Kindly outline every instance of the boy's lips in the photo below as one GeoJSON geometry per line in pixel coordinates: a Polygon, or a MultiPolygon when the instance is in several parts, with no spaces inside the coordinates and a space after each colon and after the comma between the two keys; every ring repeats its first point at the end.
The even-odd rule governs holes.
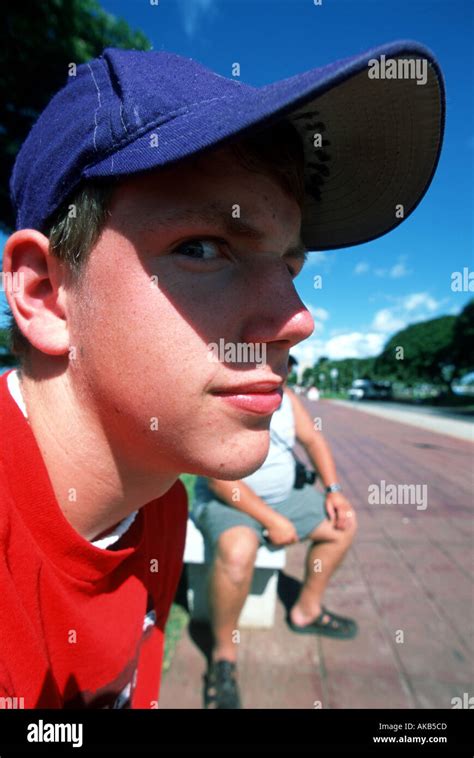
{"type": "Polygon", "coordinates": [[[277,380],[264,380],[238,385],[233,385],[213,390],[213,393],[221,395],[226,394],[231,394],[235,395],[238,394],[261,393],[270,392],[282,387],[283,380],[279,379],[277,380]]]}
{"type": "Polygon", "coordinates": [[[213,394],[221,397],[235,407],[248,412],[263,415],[268,415],[277,410],[281,403],[283,392],[283,382],[280,378],[278,381],[263,381],[245,384],[214,390],[213,394]]]}

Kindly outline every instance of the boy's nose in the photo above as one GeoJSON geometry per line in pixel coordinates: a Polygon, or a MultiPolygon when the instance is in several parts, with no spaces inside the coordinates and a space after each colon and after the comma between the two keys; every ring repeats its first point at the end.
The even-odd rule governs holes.
{"type": "Polygon", "coordinates": [[[293,346],[306,339],[311,335],[314,329],[314,321],[311,314],[299,297],[294,289],[290,297],[283,300],[276,295],[265,302],[260,301],[259,305],[255,307],[251,321],[249,320],[244,328],[244,337],[247,342],[272,344],[279,343],[279,347],[285,350],[290,350],[293,346]]]}
{"type": "Polygon", "coordinates": [[[299,309],[288,318],[281,328],[280,339],[287,342],[287,347],[290,349],[295,345],[307,338],[313,333],[315,325],[314,320],[311,314],[300,300],[301,305],[299,309]]]}

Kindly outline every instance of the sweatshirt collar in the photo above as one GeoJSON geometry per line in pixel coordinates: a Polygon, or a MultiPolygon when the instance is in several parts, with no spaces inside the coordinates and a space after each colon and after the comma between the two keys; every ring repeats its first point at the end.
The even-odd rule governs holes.
{"type": "Polygon", "coordinates": [[[149,506],[157,500],[142,507],[126,535],[126,548],[110,551],[96,547],[80,535],[67,520],[59,506],[45,465],[31,427],[15,401],[11,396],[7,384],[9,371],[0,377],[0,417],[3,429],[0,439],[0,466],[4,466],[4,475],[15,506],[38,546],[47,558],[75,578],[87,582],[97,582],[129,560],[138,552],[144,543],[149,506]]]}

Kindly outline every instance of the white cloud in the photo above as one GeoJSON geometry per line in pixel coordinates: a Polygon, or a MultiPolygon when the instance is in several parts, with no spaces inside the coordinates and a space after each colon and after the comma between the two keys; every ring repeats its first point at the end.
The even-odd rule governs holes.
{"type": "Polygon", "coordinates": [[[446,304],[446,300],[437,300],[426,292],[419,292],[396,298],[391,296],[392,306],[376,311],[372,323],[366,332],[342,330],[338,328],[330,330],[330,337],[325,340],[321,338],[321,333],[330,317],[329,313],[323,308],[307,305],[316,323],[316,328],[313,337],[298,345],[292,351],[299,361],[303,368],[307,366],[313,366],[322,355],[334,360],[349,358],[364,358],[378,355],[390,337],[398,331],[413,323],[433,318],[434,312],[446,304]]]}
{"type": "Polygon", "coordinates": [[[395,313],[395,309],[386,308],[379,311],[375,315],[372,324],[372,328],[377,332],[392,333],[404,328],[406,325],[406,321],[399,317],[395,313]]]}
{"type": "Polygon", "coordinates": [[[295,347],[292,352],[297,358],[302,367],[313,366],[322,355],[334,360],[349,358],[362,358],[376,355],[382,350],[384,342],[383,335],[371,333],[353,332],[338,335],[325,341],[318,337],[312,338],[295,347]]]}
{"type": "Polygon", "coordinates": [[[318,360],[321,355],[325,355],[324,350],[324,341],[318,338],[313,337],[299,344],[292,349],[291,352],[298,360],[300,365],[303,369],[307,367],[313,367],[314,363],[318,360]]]}
{"type": "Polygon", "coordinates": [[[314,267],[322,269],[326,273],[330,271],[333,265],[336,261],[336,253],[329,253],[325,251],[310,251],[307,260],[305,264],[305,269],[314,267]]]}
{"type": "Polygon", "coordinates": [[[437,301],[426,292],[421,293],[414,293],[405,297],[403,300],[402,305],[403,309],[410,313],[417,310],[424,309],[431,313],[438,309],[442,302],[437,301]]]}
{"type": "Polygon", "coordinates": [[[405,261],[401,260],[396,264],[389,270],[388,275],[391,278],[400,278],[408,275],[412,272],[406,268],[405,261]]]}
{"type": "Polygon", "coordinates": [[[396,332],[404,328],[410,324],[426,320],[432,318],[434,313],[447,301],[444,300],[438,301],[426,292],[414,293],[395,299],[395,304],[391,307],[382,309],[376,312],[371,327],[374,331],[384,334],[387,339],[396,332]]]}
{"type": "MultiPolygon", "coordinates": [[[[377,276],[383,278],[390,278],[395,279],[404,277],[412,273],[412,271],[408,269],[405,262],[407,255],[399,256],[399,257],[396,263],[390,267],[386,268],[377,268],[373,269],[373,273],[377,276]]],[[[361,262],[356,265],[354,272],[356,274],[367,273],[371,267],[365,262],[361,262]]]]}
{"type": "Polygon", "coordinates": [[[376,355],[382,350],[385,339],[383,335],[372,333],[352,332],[331,338],[325,345],[325,353],[330,359],[359,358],[367,357],[376,355]]]}
{"type": "Polygon", "coordinates": [[[183,23],[185,32],[189,38],[193,38],[196,34],[197,28],[203,16],[205,16],[210,10],[215,0],[178,0],[178,6],[183,23]]]}
{"type": "Polygon", "coordinates": [[[319,307],[315,307],[311,305],[306,304],[306,306],[312,315],[315,320],[320,321],[325,321],[329,319],[329,313],[326,309],[319,307]]]}

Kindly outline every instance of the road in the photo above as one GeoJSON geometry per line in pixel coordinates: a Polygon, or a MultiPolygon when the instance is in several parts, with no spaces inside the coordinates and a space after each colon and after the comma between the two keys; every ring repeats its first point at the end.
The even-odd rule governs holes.
{"type": "Polygon", "coordinates": [[[440,434],[452,436],[474,442],[474,417],[458,414],[451,411],[439,408],[414,407],[409,405],[386,402],[356,402],[336,400],[327,401],[360,413],[373,415],[421,428],[440,434]]]}
{"type": "Polygon", "coordinates": [[[467,411],[461,408],[435,406],[415,405],[404,403],[376,401],[360,401],[350,404],[356,405],[362,408],[369,408],[371,407],[383,409],[392,409],[395,411],[409,412],[424,415],[433,415],[460,420],[458,419],[471,420],[474,424],[474,414],[473,410],[467,411]]]}

